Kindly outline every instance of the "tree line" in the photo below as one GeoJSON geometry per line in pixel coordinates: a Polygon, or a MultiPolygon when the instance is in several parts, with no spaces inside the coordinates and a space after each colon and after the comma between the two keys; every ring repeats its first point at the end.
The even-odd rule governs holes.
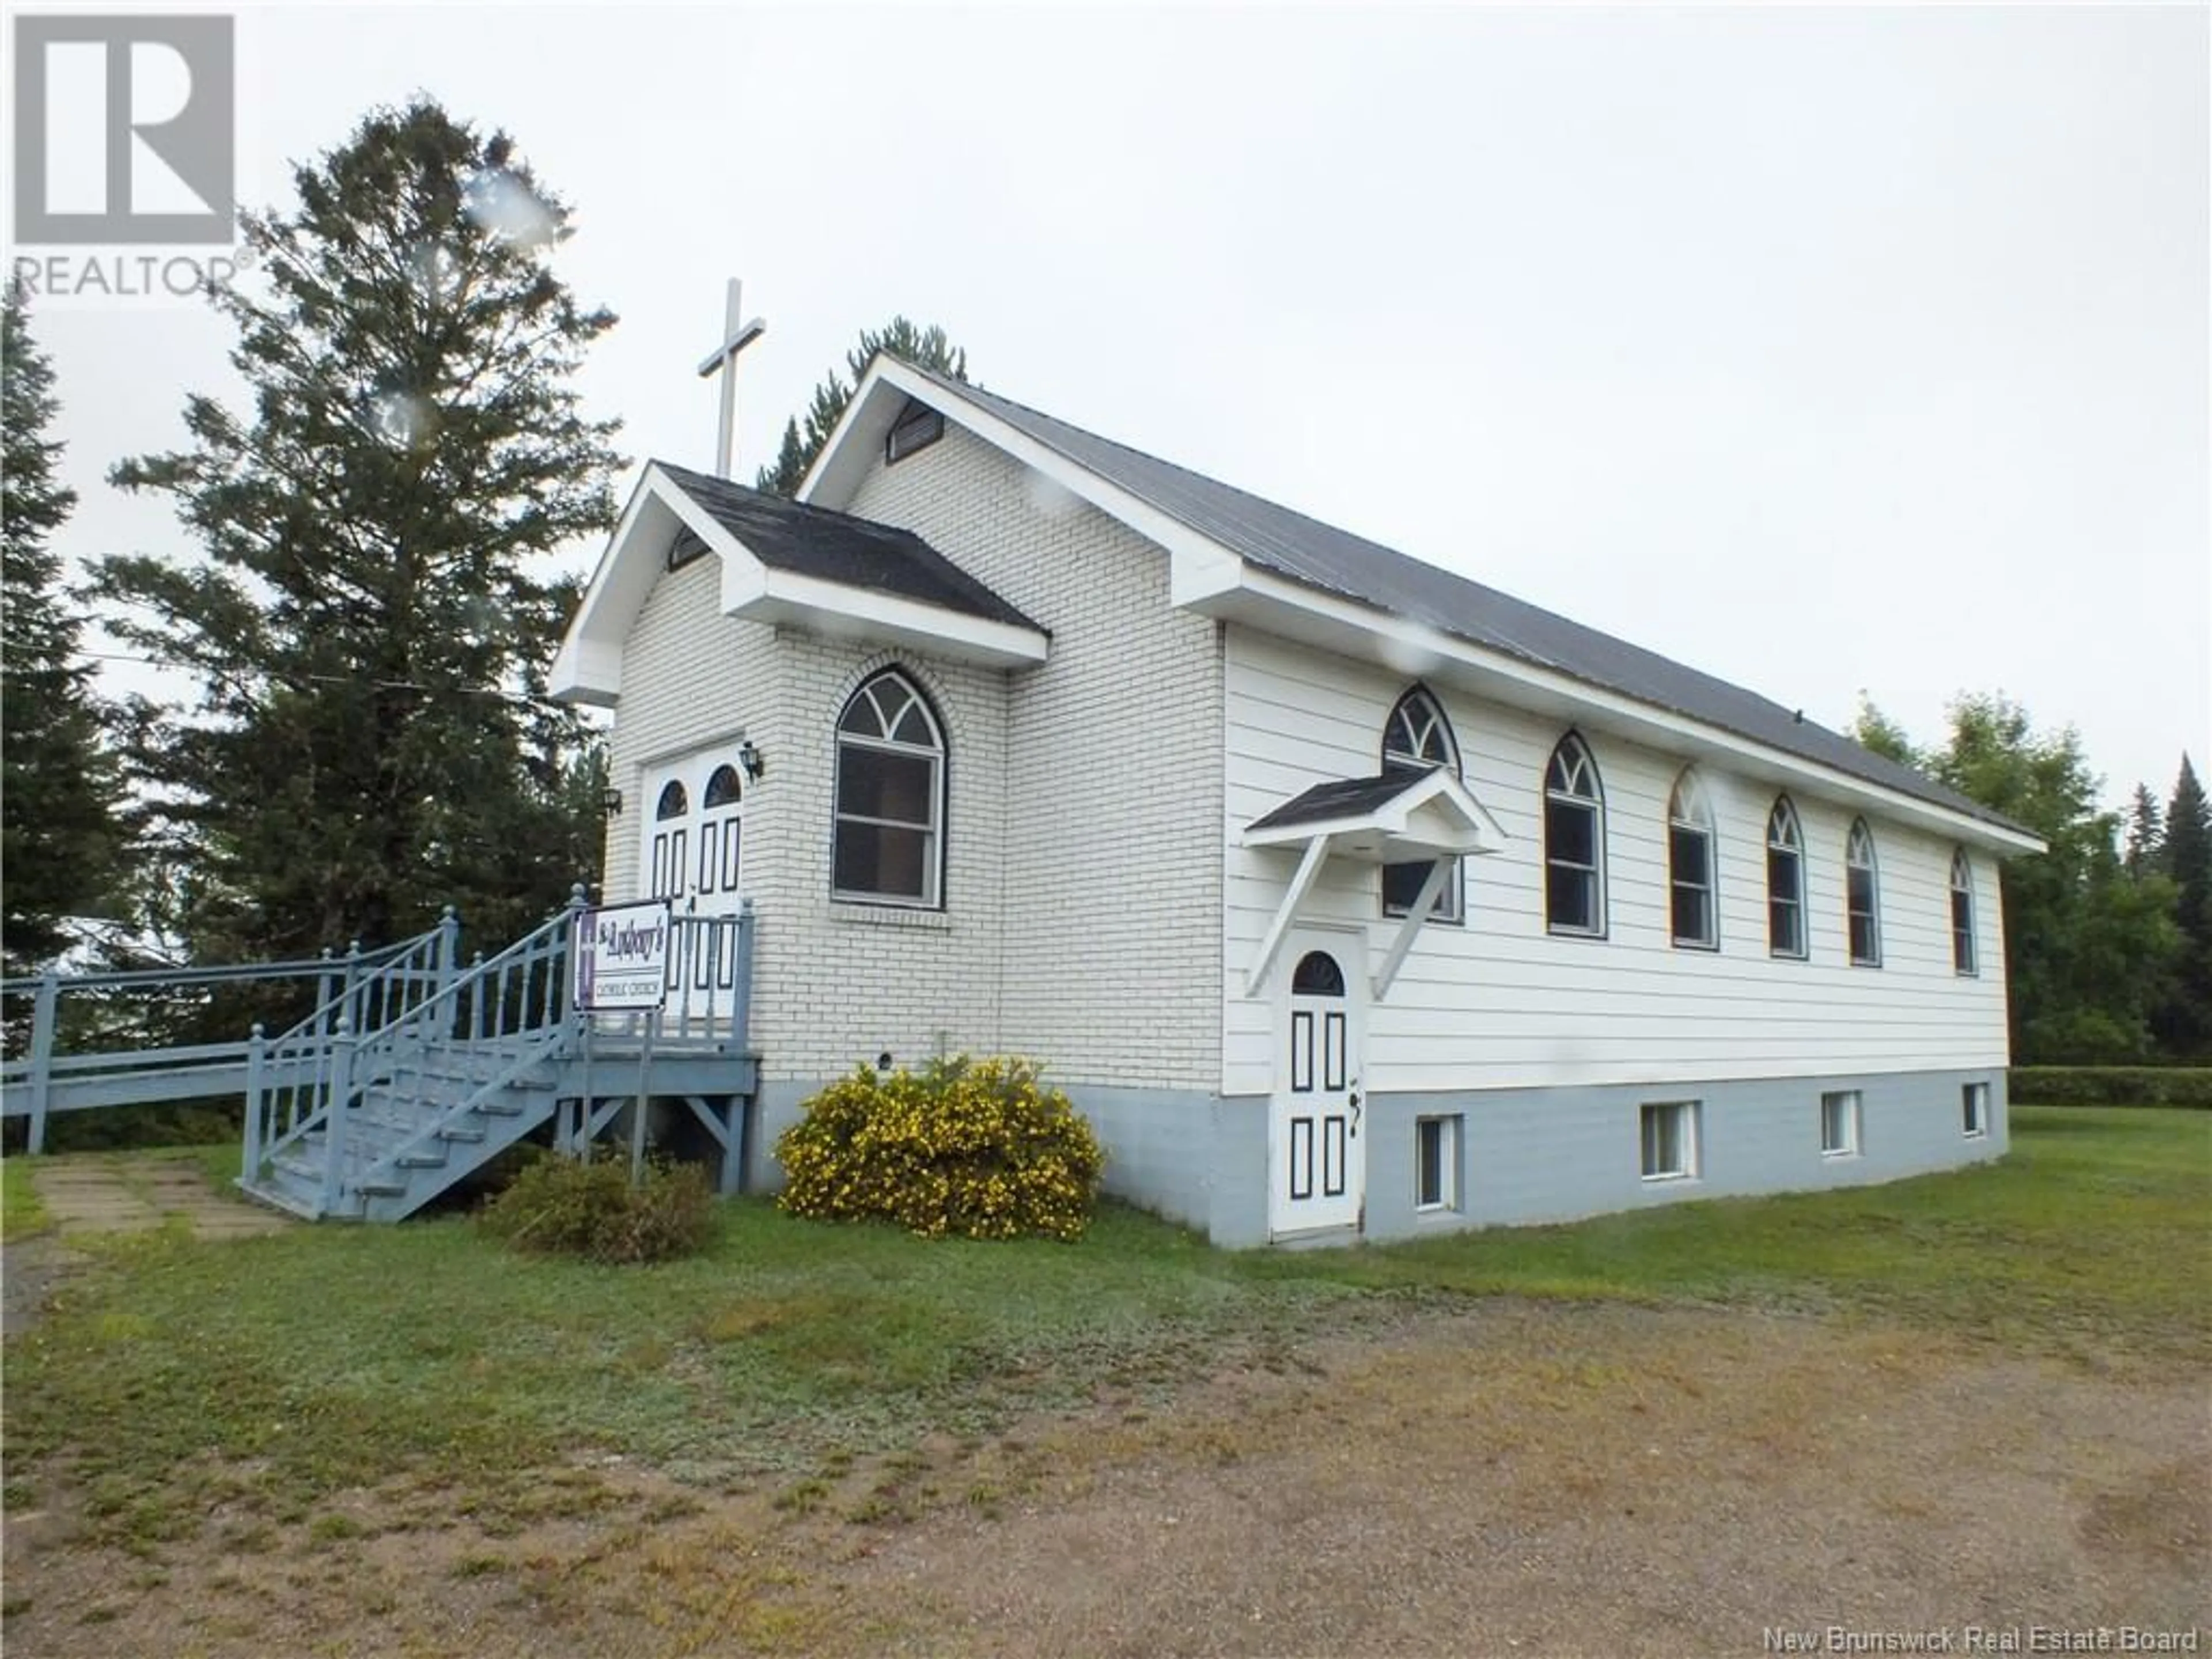
{"type": "MultiPolygon", "coordinates": [[[[544,677],[580,586],[545,568],[557,549],[612,526],[618,422],[587,417],[573,384],[577,366],[617,319],[574,296],[551,260],[572,230],[569,207],[540,184],[505,133],[485,134],[426,100],[368,116],[340,147],[293,170],[296,210],[243,217],[254,278],[212,296],[236,333],[231,357],[252,393],[244,410],[190,395],[181,447],[115,464],[113,484],[168,499],[198,548],[191,558],[108,555],[72,592],[51,543],[76,503],[58,475],[57,390],[17,288],[5,294],[0,575],[1,956],[9,976],[38,971],[70,947],[79,918],[117,917],[126,946],[199,963],[302,957],[356,939],[374,946],[426,929],[453,903],[481,942],[503,944],[551,910],[599,861],[605,764],[597,733],[578,712],[548,699],[544,677]],[[190,682],[188,697],[103,702],[82,637],[92,614],[113,639],[190,682]]],[[[1923,750],[1868,702],[1854,735],[2037,831],[2051,850],[2002,866],[2014,1058],[2049,1063],[2212,1054],[2212,820],[2189,758],[2165,801],[2142,786],[2126,820],[2106,811],[2073,730],[2043,732],[2002,696],[1963,696],[1942,744],[1923,750]]],[[[879,349],[965,380],[966,356],[942,331],[898,318],[861,338],[790,423],[759,488],[795,493],[879,349]]]]}
{"type": "Polygon", "coordinates": [[[2098,805],[2103,780],[2090,769],[2074,727],[2038,731],[2025,707],[1999,694],[1971,694],[1954,700],[1943,741],[1923,748],[1863,697],[1850,735],[1866,747],[1918,770],[2035,832],[2048,846],[2043,854],[2008,858],[1999,865],[2013,1058],[2017,1064],[2089,1064],[2212,1057],[2212,809],[2186,752],[2164,806],[2148,785],[2138,783],[2126,815],[2098,805]]]}

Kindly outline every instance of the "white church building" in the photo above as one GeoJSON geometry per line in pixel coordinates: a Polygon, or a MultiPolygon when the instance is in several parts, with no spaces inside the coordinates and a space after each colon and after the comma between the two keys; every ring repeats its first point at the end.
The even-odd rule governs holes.
{"type": "Polygon", "coordinates": [[[811,1091],[860,1062],[1000,1052],[1035,1057],[1095,1124],[1110,1155],[1108,1188],[1225,1243],[1413,1237],[1431,1230],[1559,1219],[1682,1199],[1876,1182],[1995,1157],[2006,1148],[2007,1017],[1997,862],[2041,846],[2019,825],[1752,692],[971,386],[878,357],[793,502],[664,463],[645,468],[556,659],[556,694],[612,709],[606,899],[664,896],[699,914],[753,908],[751,1041],[761,1059],[745,1182],[773,1186],[772,1141],[811,1091]]]}

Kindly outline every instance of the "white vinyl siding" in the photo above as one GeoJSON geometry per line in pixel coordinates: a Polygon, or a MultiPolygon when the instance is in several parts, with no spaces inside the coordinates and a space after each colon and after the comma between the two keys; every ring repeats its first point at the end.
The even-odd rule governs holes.
{"type": "MultiPolygon", "coordinates": [[[[1463,779],[1510,838],[1503,853],[1465,860],[1465,927],[1423,928],[1388,996],[1370,1006],[1365,1080],[1370,1091],[1434,1091],[2001,1067],[2007,1056],[1997,906],[1976,907],[1983,975],[1971,980],[1954,973],[1948,878],[1953,842],[1880,822],[1885,972],[1853,972],[1847,964],[1842,847],[1855,811],[1792,787],[1805,843],[1826,854],[1805,860],[1805,962],[1769,954],[1766,826],[1778,792],[1774,780],[1744,778],[1707,759],[1698,770],[1714,817],[1718,950],[1673,949],[1666,821],[1669,796],[1686,758],[1634,745],[1584,725],[1604,777],[1608,938],[1602,948],[1565,950],[1546,928],[1541,810],[1543,772],[1562,731],[1558,720],[1431,684],[1459,738],[1463,779]]],[[[1236,846],[1242,827],[1312,783],[1371,773],[1377,730],[1406,686],[1393,672],[1231,625],[1227,632],[1223,1020],[1224,1092],[1261,1095],[1273,1085],[1268,994],[1246,999],[1243,977],[1295,865],[1295,854],[1236,846]]],[[[1331,860],[1303,914],[1316,921],[1365,926],[1377,961],[1397,926],[1376,916],[1374,866],[1331,860]]]]}

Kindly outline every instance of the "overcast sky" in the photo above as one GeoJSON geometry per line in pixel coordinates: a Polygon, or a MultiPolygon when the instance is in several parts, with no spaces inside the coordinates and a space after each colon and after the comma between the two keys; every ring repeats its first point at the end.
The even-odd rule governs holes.
{"type": "MultiPolygon", "coordinates": [[[[1577,617],[1840,725],[1862,690],[1924,740],[1960,690],[2005,690],[2045,725],[2075,723],[2116,802],[2141,778],[2166,794],[2185,746],[2203,767],[2212,739],[2212,429],[2208,429],[2208,11],[2203,6],[1904,9],[709,9],[451,6],[269,8],[240,13],[243,198],[284,203],[289,161],[338,144],[366,107],[425,90],[479,125],[505,126],[577,216],[563,274],[623,318],[586,372],[589,406],[626,421],[625,453],[709,464],[714,395],[693,368],[716,341],[726,276],[770,325],[741,376],[741,477],[857,332],[898,312],[945,325],[991,389],[1577,617]]],[[[79,511],[63,543],[74,554],[185,548],[162,504],[119,497],[100,481],[113,459],[178,443],[184,394],[228,386],[224,329],[207,314],[140,305],[45,308],[34,324],[57,364],[79,511]]]]}

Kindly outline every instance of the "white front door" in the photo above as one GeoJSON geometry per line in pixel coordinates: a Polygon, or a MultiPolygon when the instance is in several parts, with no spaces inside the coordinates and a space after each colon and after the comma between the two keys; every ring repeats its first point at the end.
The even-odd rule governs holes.
{"type": "MultiPolygon", "coordinates": [[[[642,793],[652,817],[641,840],[641,887],[644,896],[668,898],[678,917],[721,917],[737,915],[744,892],[742,778],[732,751],[722,746],[649,770],[642,793]]],[[[670,992],[688,992],[692,1011],[704,1012],[717,991],[728,992],[734,986],[734,954],[728,930],[712,931],[679,928],[669,963],[670,992]]]]}
{"type": "Polygon", "coordinates": [[[1285,955],[1291,965],[1290,983],[1278,1030],[1278,1066],[1270,1127],[1270,1231],[1276,1235],[1363,1224],[1365,1162],[1360,1074],[1362,942],[1354,935],[1318,934],[1293,937],[1285,955]]]}

